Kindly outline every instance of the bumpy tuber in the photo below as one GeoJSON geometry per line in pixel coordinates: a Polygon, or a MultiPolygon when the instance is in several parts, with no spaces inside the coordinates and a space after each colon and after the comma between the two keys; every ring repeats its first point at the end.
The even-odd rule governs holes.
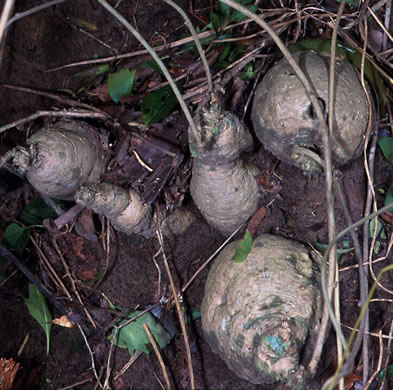
{"type": "Polygon", "coordinates": [[[252,146],[252,138],[250,134],[235,116],[229,112],[221,111],[216,105],[212,105],[204,109],[197,119],[197,127],[201,143],[197,143],[190,131],[189,138],[190,149],[194,157],[191,184],[190,189],[193,200],[209,224],[224,234],[231,233],[254,214],[257,210],[259,198],[258,193],[258,187],[254,175],[258,174],[255,168],[246,165],[240,158],[240,153],[252,146]]]}
{"type": "Polygon", "coordinates": [[[312,343],[318,326],[321,298],[319,283],[319,269],[310,258],[307,249],[299,243],[271,235],[261,235],[255,239],[251,252],[243,263],[237,263],[232,260],[238,243],[234,242],[227,246],[215,261],[210,270],[205,287],[205,292],[201,308],[202,327],[205,337],[213,352],[217,353],[238,376],[255,384],[285,383],[293,390],[305,390],[305,373],[301,366],[311,357],[305,355],[307,351],[312,351],[312,343]]]}
{"type": "MultiPolygon", "coordinates": [[[[150,206],[143,204],[138,194],[133,189],[127,189],[108,183],[101,183],[82,186],[75,196],[76,203],[108,218],[116,229],[127,234],[138,234],[148,238],[156,235],[156,229],[153,217],[153,211],[150,206]]],[[[187,210],[182,210],[176,209],[170,214],[166,216],[164,211],[160,211],[160,220],[162,231],[164,235],[173,234],[180,234],[184,232],[193,221],[193,215],[187,210]]]]}
{"type": "MultiPolygon", "coordinates": [[[[307,174],[320,173],[321,167],[314,156],[320,156],[323,145],[321,134],[322,129],[315,113],[315,109],[310,102],[303,86],[286,59],[281,59],[266,74],[257,88],[254,98],[251,117],[256,134],[265,147],[280,159],[292,165],[299,167],[307,174]]],[[[347,61],[337,59],[336,63],[335,112],[332,140],[332,153],[333,161],[336,166],[345,164],[360,155],[365,139],[364,135],[369,121],[369,108],[367,98],[362,86],[358,70],[347,61]]],[[[330,61],[329,56],[310,51],[294,53],[294,58],[308,77],[318,94],[320,103],[326,112],[328,106],[329,65],[330,61]]]]}
{"type": "Polygon", "coordinates": [[[27,142],[27,148],[21,147],[16,148],[12,164],[17,167],[20,173],[24,174],[34,188],[43,195],[59,199],[71,200],[82,184],[99,182],[101,174],[105,171],[106,157],[97,129],[83,122],[70,122],[62,121],[41,130],[31,136],[27,142]]]}

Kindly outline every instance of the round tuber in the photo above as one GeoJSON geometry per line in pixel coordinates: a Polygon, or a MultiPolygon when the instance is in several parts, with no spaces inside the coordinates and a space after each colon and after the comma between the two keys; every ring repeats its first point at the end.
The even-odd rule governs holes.
{"type": "Polygon", "coordinates": [[[197,143],[190,131],[189,136],[190,149],[194,157],[191,183],[190,188],[193,200],[209,224],[224,234],[231,233],[254,214],[257,210],[259,199],[257,183],[254,176],[258,173],[255,168],[247,167],[240,157],[241,152],[251,147],[253,142],[250,134],[235,116],[228,112],[223,112],[214,104],[202,110],[201,114],[197,119],[197,127],[200,139],[201,145],[197,143]]]}
{"type": "Polygon", "coordinates": [[[205,286],[205,292],[201,308],[202,327],[205,337],[213,352],[217,353],[238,376],[255,384],[263,384],[284,383],[296,390],[304,389],[305,374],[302,365],[312,349],[305,346],[311,344],[317,329],[321,299],[319,277],[319,269],[311,260],[305,247],[299,243],[271,235],[261,235],[255,239],[253,247],[244,262],[239,263],[232,261],[238,242],[232,243],[225,248],[212,265],[205,286]]]}
{"type": "MultiPolygon", "coordinates": [[[[322,130],[312,105],[303,86],[287,60],[283,58],[270,69],[257,87],[254,99],[251,116],[255,131],[257,136],[265,147],[280,159],[303,170],[305,174],[321,173],[321,167],[318,161],[323,145],[321,134],[322,130]],[[316,159],[313,154],[317,155],[316,159]]],[[[332,154],[333,162],[337,166],[345,164],[360,155],[365,140],[365,132],[368,126],[369,118],[369,107],[366,95],[362,87],[359,71],[347,61],[337,59],[336,66],[334,105],[335,112],[332,139],[332,154]]],[[[310,51],[293,53],[294,58],[308,77],[316,91],[325,113],[328,108],[329,65],[330,61],[329,56],[310,51]]]]}
{"type": "Polygon", "coordinates": [[[99,182],[101,174],[105,171],[106,157],[97,129],[83,122],[76,121],[70,122],[62,121],[41,130],[31,136],[27,141],[27,148],[17,146],[12,163],[23,174],[37,191],[43,195],[54,198],[68,200],[72,200],[82,184],[99,182]]]}

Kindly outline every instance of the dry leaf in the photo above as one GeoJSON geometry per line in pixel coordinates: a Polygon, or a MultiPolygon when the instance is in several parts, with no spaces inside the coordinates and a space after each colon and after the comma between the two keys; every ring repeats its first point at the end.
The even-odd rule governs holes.
{"type": "Polygon", "coordinates": [[[0,361],[0,390],[12,390],[13,383],[16,375],[20,367],[20,364],[15,362],[11,357],[11,359],[1,358],[0,361]]]}
{"type": "Polygon", "coordinates": [[[64,315],[60,317],[52,320],[51,322],[56,325],[57,325],[68,328],[73,328],[74,326],[74,324],[70,321],[66,315],[64,315]]]}

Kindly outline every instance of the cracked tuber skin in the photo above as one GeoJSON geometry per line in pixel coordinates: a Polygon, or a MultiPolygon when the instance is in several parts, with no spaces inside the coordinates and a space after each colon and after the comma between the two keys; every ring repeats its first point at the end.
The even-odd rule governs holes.
{"type": "Polygon", "coordinates": [[[99,182],[101,174],[105,171],[106,160],[104,148],[101,143],[99,134],[95,128],[83,122],[76,121],[70,122],[62,121],[43,129],[32,135],[27,141],[27,148],[20,147],[16,149],[12,163],[20,173],[24,174],[33,187],[42,195],[63,200],[71,200],[82,184],[99,182]]]}
{"type": "Polygon", "coordinates": [[[208,223],[225,235],[231,233],[250,218],[257,210],[259,201],[258,186],[254,176],[258,173],[254,167],[247,167],[240,157],[241,152],[252,147],[253,142],[250,134],[235,116],[229,112],[221,111],[214,103],[210,107],[204,109],[197,119],[197,127],[202,146],[198,146],[197,142],[189,132],[189,139],[190,149],[194,157],[191,184],[190,189],[193,200],[208,223]]]}

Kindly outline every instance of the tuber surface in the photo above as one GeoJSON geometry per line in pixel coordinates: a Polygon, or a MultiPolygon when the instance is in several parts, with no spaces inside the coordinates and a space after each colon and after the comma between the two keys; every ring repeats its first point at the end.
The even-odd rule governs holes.
{"type": "Polygon", "coordinates": [[[307,249],[299,243],[271,235],[261,235],[256,238],[252,249],[243,263],[237,263],[232,260],[238,242],[233,242],[225,248],[212,265],[206,282],[204,296],[201,308],[202,327],[206,339],[213,352],[217,353],[238,376],[255,384],[271,384],[279,382],[289,385],[291,389],[298,390],[305,388],[305,373],[302,368],[303,358],[308,359],[305,353],[313,351],[305,346],[312,341],[317,327],[321,301],[319,269],[310,258],[307,249]]]}
{"type": "MultiPolygon", "coordinates": [[[[319,156],[323,146],[320,126],[313,107],[301,83],[286,59],[281,59],[268,71],[257,88],[255,93],[251,116],[256,134],[265,147],[281,160],[300,168],[307,174],[321,173],[321,168],[313,157],[313,153],[319,156]],[[303,152],[304,148],[309,151],[303,152]]],[[[368,125],[369,117],[369,110],[367,98],[361,84],[360,74],[356,68],[345,60],[337,59],[336,64],[335,111],[332,141],[332,155],[333,161],[336,166],[345,164],[360,155],[365,140],[364,136],[368,125]]],[[[319,96],[319,100],[325,112],[328,107],[328,99],[329,69],[330,59],[328,55],[311,51],[293,53],[294,58],[309,78],[319,96]]]]}
{"type": "MultiPolygon", "coordinates": [[[[138,234],[148,238],[152,237],[156,235],[156,228],[153,217],[153,211],[151,207],[142,203],[139,195],[133,189],[127,189],[108,183],[101,183],[82,186],[75,197],[76,203],[97,213],[108,217],[115,229],[128,234],[138,234]]],[[[163,235],[175,234],[180,234],[184,232],[194,220],[193,215],[187,210],[175,209],[171,214],[162,216],[160,221],[163,235]]]]}
{"type": "Polygon", "coordinates": [[[41,130],[31,136],[27,141],[27,148],[17,147],[12,163],[18,169],[20,173],[24,174],[33,187],[40,193],[46,196],[58,199],[72,200],[82,184],[99,182],[101,174],[105,171],[106,160],[105,153],[99,135],[96,129],[86,123],[78,121],[62,121],[41,130]]]}
{"type": "Polygon", "coordinates": [[[228,112],[222,111],[214,104],[204,109],[197,119],[197,128],[201,142],[200,147],[190,132],[189,141],[190,149],[194,157],[190,189],[193,200],[209,224],[224,234],[231,233],[254,214],[257,210],[259,199],[257,183],[254,176],[257,174],[257,170],[251,166],[247,167],[240,157],[241,152],[251,147],[253,142],[250,134],[235,116],[228,112]]]}

